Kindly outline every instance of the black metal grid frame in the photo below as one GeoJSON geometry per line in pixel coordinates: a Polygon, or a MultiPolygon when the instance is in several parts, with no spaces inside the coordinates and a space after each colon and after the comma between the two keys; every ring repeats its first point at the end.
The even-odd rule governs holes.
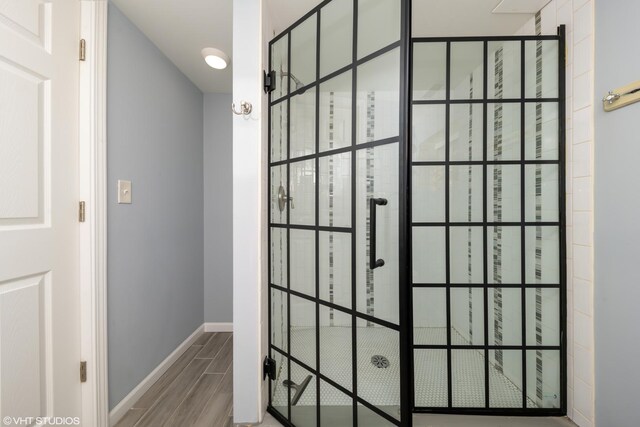
{"type": "MultiPolygon", "coordinates": [[[[317,175],[320,158],[351,151],[352,196],[351,227],[319,227],[318,210],[319,186],[316,185],[315,204],[316,225],[295,225],[290,222],[290,204],[287,203],[287,221],[283,224],[271,223],[270,193],[268,203],[268,243],[271,247],[271,228],[286,228],[287,288],[271,283],[271,252],[268,258],[269,285],[268,298],[268,312],[269,353],[286,357],[288,375],[290,379],[292,361],[316,376],[317,409],[320,407],[320,379],[353,398],[353,425],[358,425],[358,405],[362,405],[396,425],[411,426],[411,412],[546,416],[565,415],[567,406],[566,323],[566,272],[565,137],[566,96],[565,79],[565,28],[561,25],[557,36],[517,36],[495,37],[411,38],[411,0],[401,0],[401,36],[400,40],[362,58],[357,59],[358,0],[354,0],[353,17],[352,63],[322,77],[319,70],[320,42],[320,10],[333,0],[325,0],[269,42],[269,69],[272,69],[271,47],[283,37],[288,36],[287,55],[287,71],[291,69],[291,31],[316,13],[317,22],[316,47],[316,81],[291,92],[291,79],[287,78],[287,92],[275,101],[269,100],[268,119],[271,124],[271,107],[308,90],[316,90],[316,107],[315,154],[290,159],[290,101],[287,105],[287,159],[268,163],[269,167],[286,166],[287,187],[290,180],[290,164],[307,160],[315,160],[315,170],[317,175]],[[480,223],[447,223],[447,230],[453,226],[484,226],[485,258],[487,226],[521,226],[523,234],[521,240],[524,249],[524,227],[552,225],[559,227],[560,243],[560,287],[561,335],[559,347],[530,347],[538,349],[559,349],[561,354],[561,407],[556,409],[510,408],[415,408],[413,365],[414,348],[432,348],[434,346],[414,346],[412,328],[413,311],[412,296],[413,288],[426,287],[447,287],[447,295],[454,288],[468,288],[469,284],[446,283],[441,285],[412,283],[412,226],[435,226],[435,223],[411,223],[411,176],[412,166],[428,165],[448,165],[483,165],[484,179],[484,221],[480,223]],[[438,103],[442,101],[412,101],[412,51],[414,42],[447,42],[449,46],[452,41],[484,41],[485,45],[484,100],[447,100],[447,119],[450,105],[458,103],[484,103],[484,160],[475,162],[411,162],[411,117],[412,105],[438,103]],[[355,193],[356,150],[399,142],[400,165],[399,222],[399,288],[400,313],[398,325],[356,311],[355,226],[355,193]],[[522,165],[522,172],[525,164],[559,164],[559,223],[536,222],[494,223],[486,221],[486,167],[493,164],[507,164],[522,165]],[[486,47],[488,41],[520,41],[523,45],[521,71],[524,77],[524,43],[529,40],[559,40],[559,98],[552,98],[487,100],[486,81],[486,47]],[[557,161],[540,160],[490,161],[486,159],[486,105],[491,102],[510,103],[521,103],[522,160],[524,157],[524,104],[528,102],[557,102],[559,106],[559,157],[557,161]],[[319,309],[321,305],[352,315],[352,392],[291,355],[290,316],[292,295],[316,303],[316,366],[319,367],[319,309]],[[400,332],[400,366],[401,421],[396,420],[385,412],[357,396],[357,359],[356,322],[358,318],[374,322],[400,332]],[[400,129],[399,136],[357,145],[355,121],[356,117],[357,66],[400,47],[400,129]],[[352,308],[350,309],[319,299],[318,239],[320,231],[352,234],[352,308]],[[319,84],[350,70],[352,71],[352,145],[343,148],[319,152],[319,84]],[[315,231],[316,258],[316,298],[290,289],[290,233],[292,229],[315,231]],[[272,289],[284,292],[287,302],[287,353],[271,343],[272,331],[271,317],[272,289]]],[[[284,425],[291,426],[291,393],[288,395],[288,414],[282,414],[271,405],[272,385],[269,381],[269,412],[284,425]]],[[[522,289],[522,305],[527,286],[518,284],[488,284],[486,280],[486,263],[485,259],[485,318],[487,314],[487,289],[494,287],[522,289]]],[[[523,403],[526,403],[526,346],[501,346],[500,349],[523,349],[523,403]]],[[[485,346],[446,346],[448,353],[458,348],[491,350],[498,347],[487,345],[487,323],[485,319],[485,346]]],[[[449,398],[451,403],[451,370],[448,368],[449,398]]],[[[268,132],[268,156],[271,157],[271,132],[268,132]]],[[[558,285],[534,285],[538,288],[558,288],[558,285]]],[[[525,337],[525,311],[523,310],[523,344],[525,337]]],[[[268,175],[268,192],[271,193],[271,171],[268,175]]],[[[485,402],[489,404],[487,379],[485,402]]],[[[317,410],[317,422],[320,426],[320,411],[317,410]]],[[[448,79],[450,61],[449,57],[447,61],[448,79]]],[[[520,186],[526,185],[522,176],[520,186]]],[[[521,206],[521,213],[524,219],[524,210],[521,206]]],[[[521,269],[524,277],[524,264],[521,269]]]]}
{"type": "MultiPolygon", "coordinates": [[[[287,77],[287,91],[275,101],[269,96],[269,123],[271,123],[271,107],[287,101],[287,158],[271,162],[271,131],[268,132],[268,153],[269,157],[268,192],[271,192],[271,167],[286,166],[286,180],[288,189],[291,176],[291,164],[315,159],[315,225],[301,225],[291,224],[290,202],[286,206],[286,223],[272,223],[271,213],[271,193],[268,199],[268,243],[271,248],[271,229],[278,228],[286,230],[287,250],[287,287],[278,286],[271,282],[271,250],[268,259],[269,282],[268,301],[269,311],[268,315],[269,351],[271,355],[277,354],[286,358],[289,379],[291,375],[291,361],[315,375],[316,399],[316,423],[320,426],[320,385],[322,380],[353,399],[353,425],[358,426],[358,406],[362,405],[394,425],[411,426],[410,387],[410,364],[405,362],[409,354],[409,311],[402,308],[410,306],[408,262],[409,251],[407,247],[409,226],[406,205],[409,201],[407,190],[408,178],[404,172],[409,170],[409,152],[407,148],[409,135],[409,69],[411,0],[399,0],[401,8],[400,39],[358,59],[358,0],[353,0],[352,59],[350,64],[321,77],[320,72],[320,49],[321,9],[333,0],[325,0],[269,42],[269,71],[273,68],[271,51],[274,44],[287,36],[287,71],[291,71],[291,35],[293,30],[308,19],[316,19],[316,72],[315,81],[292,91],[291,79],[287,77]],[[399,276],[398,280],[399,286],[399,320],[398,324],[374,317],[357,310],[356,255],[356,154],[359,150],[398,143],[399,157],[399,249],[399,276]],[[357,319],[369,321],[398,332],[400,340],[400,421],[357,395],[357,319]],[[357,71],[359,66],[398,48],[400,52],[399,111],[399,132],[397,136],[359,144],[356,137],[357,71]],[[352,72],[352,115],[351,144],[346,147],[319,152],[319,106],[320,84],[348,71],[352,72]],[[331,308],[352,316],[352,392],[319,372],[320,363],[319,322],[320,306],[331,308]],[[351,152],[351,227],[332,227],[319,225],[319,185],[317,181],[320,158],[351,152]],[[321,231],[351,234],[351,309],[319,299],[319,235],[321,231]],[[291,289],[290,276],[290,230],[304,230],[315,231],[315,297],[291,289]],[[291,295],[315,304],[316,369],[291,355],[291,295]],[[291,158],[290,120],[291,98],[311,90],[315,91],[315,150],[313,154],[291,158]],[[272,333],[271,316],[272,290],[278,290],[287,296],[287,352],[271,343],[272,333]]],[[[284,425],[292,426],[291,395],[289,391],[287,414],[282,414],[272,406],[272,384],[270,380],[268,411],[284,425]]]]}
{"type": "MultiPolygon", "coordinates": [[[[557,35],[547,36],[449,37],[413,38],[411,46],[421,43],[446,43],[446,98],[442,100],[411,100],[411,105],[445,105],[445,161],[413,161],[410,168],[428,166],[445,166],[445,222],[411,222],[410,236],[414,227],[437,227],[445,229],[445,245],[446,283],[412,283],[412,289],[437,288],[446,290],[447,345],[418,345],[413,343],[413,333],[410,338],[412,351],[436,349],[447,351],[447,407],[420,407],[415,404],[415,393],[411,395],[413,411],[417,413],[433,413],[549,416],[566,416],[567,400],[566,331],[566,241],[565,157],[566,96],[565,77],[565,26],[560,26],[557,35]],[[527,350],[554,350],[560,352],[560,408],[527,408],[527,350]],[[526,284],[525,243],[525,232],[528,227],[558,227],[559,233],[559,284],[526,284]],[[526,344],[526,290],[538,288],[560,289],[559,312],[559,346],[532,346],[526,344]],[[525,192],[526,188],[525,171],[526,165],[550,164],[558,166],[558,177],[559,213],[557,222],[537,222],[525,221],[525,192]],[[525,55],[526,41],[550,40],[558,42],[558,98],[525,98],[525,55]],[[520,350],[522,354],[522,408],[502,408],[490,407],[489,366],[489,350],[520,350]],[[450,222],[449,205],[449,174],[450,166],[482,166],[483,192],[483,222],[450,222]],[[487,167],[493,165],[520,165],[520,208],[521,222],[492,222],[487,220],[487,167]],[[483,160],[473,161],[451,161],[449,157],[450,151],[450,106],[456,104],[483,104],[483,160]],[[525,107],[527,103],[556,103],[558,107],[558,160],[526,160],[525,147],[525,107]],[[521,314],[522,318],[521,345],[489,345],[488,304],[488,290],[493,288],[521,289],[521,314]],[[484,345],[452,345],[451,340],[451,288],[470,288],[483,289],[484,345]],[[520,84],[521,98],[490,99],[488,93],[488,43],[493,41],[500,42],[512,41],[521,43],[520,84]],[[484,350],[485,406],[476,408],[453,406],[452,385],[452,350],[484,350]],[[520,227],[521,282],[510,284],[488,283],[488,230],[494,226],[507,227],[520,227]],[[489,104],[520,103],[520,160],[488,160],[487,116],[489,104]],[[450,279],[451,271],[450,248],[450,228],[457,227],[483,227],[483,283],[452,283],[450,279]],[[451,99],[451,45],[458,42],[483,42],[483,99],[451,99]]],[[[413,215],[410,209],[408,215],[413,215]]]]}

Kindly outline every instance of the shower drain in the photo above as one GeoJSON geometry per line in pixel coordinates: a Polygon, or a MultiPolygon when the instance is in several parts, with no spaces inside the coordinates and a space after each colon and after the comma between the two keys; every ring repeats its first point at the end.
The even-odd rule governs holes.
{"type": "Polygon", "coordinates": [[[390,364],[389,360],[385,357],[381,355],[373,355],[371,359],[371,363],[377,368],[387,368],[391,365],[390,364]]]}

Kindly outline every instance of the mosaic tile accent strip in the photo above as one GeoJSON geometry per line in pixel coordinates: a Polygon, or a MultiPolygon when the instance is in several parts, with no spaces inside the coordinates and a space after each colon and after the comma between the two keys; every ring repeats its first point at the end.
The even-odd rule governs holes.
{"type": "MultiPolygon", "coordinates": [[[[542,221],[542,167],[537,164],[535,172],[535,201],[536,221],[542,221]]],[[[538,405],[543,405],[543,358],[541,350],[536,350],[536,397],[538,405]]],[[[542,41],[538,40],[536,43],[536,98],[542,98],[542,78],[543,66],[542,61],[543,45],[542,41]]],[[[542,231],[541,227],[536,227],[535,266],[535,273],[536,283],[540,282],[542,278],[542,231]]],[[[535,296],[536,310],[536,345],[542,345],[542,289],[537,287],[535,296]]],[[[542,159],[542,106],[539,102],[536,106],[536,159],[542,159]]],[[[536,35],[541,35],[542,31],[541,24],[541,12],[538,12],[535,16],[536,35]]]]}
{"type": "MultiPolygon", "coordinates": [[[[502,222],[503,198],[503,180],[501,167],[497,166],[493,168],[493,209],[494,221],[498,222],[502,222]]],[[[496,288],[493,293],[494,319],[494,341],[496,345],[502,345],[503,339],[503,297],[501,288],[496,288]]],[[[493,227],[493,275],[495,283],[502,283],[502,227],[493,227]]],[[[503,105],[499,103],[494,105],[494,132],[493,151],[496,158],[501,160],[503,151],[503,105]]],[[[504,71],[503,48],[499,48],[495,53],[494,64],[495,81],[494,86],[496,98],[502,98],[503,94],[503,89],[504,71]]],[[[503,354],[502,350],[495,350],[496,369],[500,372],[503,370],[503,354]]]]}
{"type": "MultiPolygon", "coordinates": [[[[329,156],[328,161],[329,198],[329,225],[331,228],[334,224],[334,160],[333,156],[329,156]]],[[[329,302],[334,303],[334,237],[333,233],[329,233],[329,254],[329,302]]],[[[329,150],[333,149],[334,145],[334,131],[335,93],[330,91],[329,96],[329,150]]],[[[329,308],[330,327],[334,325],[334,308],[329,308]]]]}
{"type": "MultiPolygon", "coordinates": [[[[366,315],[375,316],[374,271],[370,269],[368,263],[365,268],[366,274],[366,315]]],[[[373,141],[375,137],[375,92],[369,92],[367,95],[367,112],[366,141],[369,142],[373,141]]],[[[366,148],[366,201],[368,202],[374,195],[374,167],[373,148],[366,148]]],[[[371,222],[370,224],[371,213],[369,212],[366,221],[366,241],[370,241],[371,233],[371,222]]],[[[365,263],[369,259],[370,253],[370,248],[367,244],[365,263]]],[[[373,322],[367,321],[367,326],[373,326],[373,322]]]]}

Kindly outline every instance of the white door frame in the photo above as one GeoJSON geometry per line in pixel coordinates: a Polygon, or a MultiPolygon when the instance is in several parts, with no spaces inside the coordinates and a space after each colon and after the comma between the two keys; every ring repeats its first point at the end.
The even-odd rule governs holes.
{"type": "Polygon", "coordinates": [[[107,298],[106,289],[107,251],[106,228],[107,212],[106,195],[107,191],[106,174],[106,88],[107,0],[79,0],[81,4],[80,38],[86,41],[85,61],[80,62],[79,121],[79,191],[81,199],[85,202],[85,222],[81,224],[80,239],[81,321],[81,359],[87,362],[87,380],[82,387],[82,426],[105,427],[109,425],[107,362],[107,298]]]}

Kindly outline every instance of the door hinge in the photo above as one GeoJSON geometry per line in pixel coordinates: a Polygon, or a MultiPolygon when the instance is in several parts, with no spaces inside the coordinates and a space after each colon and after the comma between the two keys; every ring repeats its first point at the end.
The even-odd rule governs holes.
{"type": "Polygon", "coordinates": [[[277,380],[276,379],[276,362],[273,358],[267,357],[265,357],[263,364],[263,380],[267,379],[268,378],[273,381],[277,380]]]}
{"type": "Polygon", "coordinates": [[[85,223],[86,209],[86,205],[84,201],[80,201],[79,204],[79,222],[83,223],[84,221],[85,223]]]}
{"type": "Polygon", "coordinates": [[[87,362],[85,361],[81,361],[80,364],[80,379],[81,383],[85,383],[87,380],[87,362]]]}
{"type": "Polygon", "coordinates": [[[268,94],[268,93],[273,92],[276,88],[276,75],[275,71],[271,71],[267,73],[265,70],[264,75],[264,80],[263,82],[264,92],[268,94]]]}
{"type": "Polygon", "coordinates": [[[86,41],[85,39],[81,39],[80,41],[79,54],[79,60],[81,61],[85,61],[86,59],[86,41]]]}

